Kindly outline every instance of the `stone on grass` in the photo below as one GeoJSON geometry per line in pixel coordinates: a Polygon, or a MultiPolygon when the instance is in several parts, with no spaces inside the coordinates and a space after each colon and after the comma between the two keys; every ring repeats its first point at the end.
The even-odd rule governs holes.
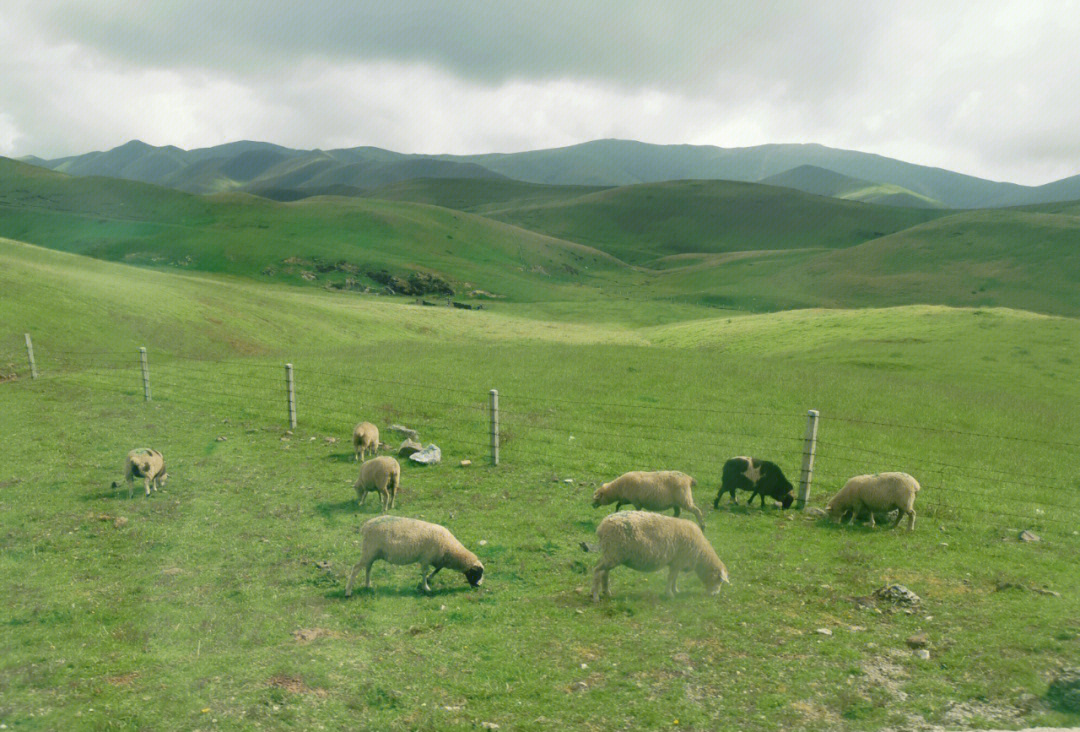
{"type": "Polygon", "coordinates": [[[919,649],[914,652],[914,655],[921,660],[927,661],[930,660],[930,652],[925,649],[919,649]]]}
{"type": "Polygon", "coordinates": [[[872,594],[875,599],[889,602],[908,607],[917,607],[921,602],[921,598],[913,592],[904,586],[899,584],[893,584],[878,589],[872,594]]]}
{"type": "Polygon", "coordinates": [[[815,517],[824,517],[828,515],[824,509],[817,507],[808,507],[804,509],[803,513],[808,516],[815,517]]]}
{"type": "Polygon", "coordinates": [[[386,429],[400,433],[413,440],[419,441],[419,435],[416,430],[397,424],[390,425],[390,426],[386,429]]]}
{"type": "Polygon", "coordinates": [[[471,466],[472,463],[471,460],[465,459],[460,461],[460,467],[466,467],[471,466]]]}
{"type": "Polygon", "coordinates": [[[432,464],[436,464],[441,462],[441,450],[436,444],[430,444],[418,452],[409,455],[409,460],[421,464],[427,465],[432,464]]]}
{"type": "Polygon", "coordinates": [[[1041,541],[1041,537],[1028,530],[1023,530],[1019,535],[1019,540],[1026,542],[1036,542],[1041,541]]]}
{"type": "Polygon", "coordinates": [[[827,628],[818,628],[815,632],[820,635],[831,636],[833,632],[827,628]]]}
{"type": "Polygon", "coordinates": [[[408,457],[424,449],[420,443],[407,437],[401,444],[398,450],[398,455],[401,457],[408,457]]]}

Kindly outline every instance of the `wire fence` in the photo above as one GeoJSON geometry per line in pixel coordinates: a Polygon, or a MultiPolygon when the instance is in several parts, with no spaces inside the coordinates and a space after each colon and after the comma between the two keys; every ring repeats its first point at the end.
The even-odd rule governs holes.
{"type": "MultiPolygon", "coordinates": [[[[477,464],[493,461],[493,430],[497,435],[500,465],[542,472],[547,479],[606,480],[628,470],[678,469],[695,476],[699,486],[718,491],[723,462],[736,455],[751,455],[778,463],[811,504],[820,506],[852,475],[898,470],[914,475],[923,485],[915,506],[923,519],[958,520],[1015,528],[1075,527],[1080,519],[1080,445],[1065,441],[1038,441],[1031,437],[821,413],[814,438],[807,438],[807,413],[772,409],[573,400],[511,389],[499,391],[498,429],[493,428],[492,404],[487,390],[450,384],[375,377],[318,363],[298,364],[292,370],[298,431],[339,440],[350,455],[351,426],[364,419],[380,424],[384,441],[394,434],[385,428],[395,422],[419,431],[422,441],[438,443],[447,462],[466,458],[477,464]],[[1054,460],[1031,460],[1035,445],[1055,456],[1054,460]]],[[[145,366],[138,350],[67,350],[33,354],[42,365],[34,365],[29,338],[26,353],[6,350],[0,358],[0,381],[8,383],[37,381],[63,378],[93,394],[152,401],[217,418],[245,421],[264,427],[290,425],[285,365],[249,357],[193,358],[151,353],[145,366]]]]}

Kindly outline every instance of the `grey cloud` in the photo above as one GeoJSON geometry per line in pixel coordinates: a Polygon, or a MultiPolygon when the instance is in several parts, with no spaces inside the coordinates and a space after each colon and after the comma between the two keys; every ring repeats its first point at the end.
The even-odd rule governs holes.
{"type": "Polygon", "coordinates": [[[249,136],[305,148],[369,144],[411,151],[467,153],[536,148],[614,135],[657,142],[742,146],[770,142],[813,142],[870,151],[993,178],[1036,184],[1080,171],[1080,50],[1073,30],[1080,25],[1080,1],[992,0],[962,3],[792,2],[566,2],[247,2],[46,2],[9,3],[0,25],[0,154],[59,155],[112,146],[135,136],[157,144],[206,145],[249,136]]]}

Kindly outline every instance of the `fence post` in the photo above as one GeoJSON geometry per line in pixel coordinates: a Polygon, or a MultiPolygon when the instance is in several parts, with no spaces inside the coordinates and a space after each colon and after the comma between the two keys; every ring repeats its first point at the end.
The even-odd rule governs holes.
{"type": "Polygon", "coordinates": [[[497,388],[490,390],[490,410],[491,432],[491,458],[493,466],[498,466],[499,462],[499,428],[498,395],[497,388]]]}
{"type": "Polygon", "coordinates": [[[147,349],[144,347],[139,347],[139,351],[142,375],[144,395],[144,401],[151,401],[151,396],[150,381],[147,356],[147,349]]]}
{"type": "Polygon", "coordinates": [[[817,430],[819,414],[818,410],[808,410],[807,423],[805,436],[800,486],[796,509],[803,510],[808,500],[812,482],[814,461],[816,453],[817,435],[817,430]]]}
{"type": "Polygon", "coordinates": [[[290,428],[295,429],[297,424],[296,417],[296,407],[294,386],[293,367],[291,363],[285,363],[286,375],[286,380],[290,428]]]}
{"type": "Polygon", "coordinates": [[[29,333],[24,333],[27,352],[28,361],[32,379],[36,379],[38,376],[33,350],[31,337],[29,333]]]}

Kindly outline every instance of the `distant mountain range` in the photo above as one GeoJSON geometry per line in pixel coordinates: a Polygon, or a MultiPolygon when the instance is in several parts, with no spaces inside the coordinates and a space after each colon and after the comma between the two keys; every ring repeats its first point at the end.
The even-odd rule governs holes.
{"type": "Polygon", "coordinates": [[[991,181],[938,168],[916,165],[877,155],[810,144],[778,144],[741,148],[681,145],[657,145],[625,140],[598,140],[568,147],[513,153],[458,156],[407,154],[371,147],[330,150],[297,150],[263,142],[243,141],[187,151],[174,146],[155,147],[136,140],[111,150],[50,160],[29,156],[22,161],[74,175],[100,175],[152,183],[195,193],[240,191],[280,198],[297,198],[326,193],[362,195],[365,190],[416,179],[508,179],[538,184],[610,187],[662,181],[696,179],[760,182],[827,196],[898,206],[960,208],[989,208],[1047,203],[1080,199],[1080,174],[1038,187],[991,181]]]}

